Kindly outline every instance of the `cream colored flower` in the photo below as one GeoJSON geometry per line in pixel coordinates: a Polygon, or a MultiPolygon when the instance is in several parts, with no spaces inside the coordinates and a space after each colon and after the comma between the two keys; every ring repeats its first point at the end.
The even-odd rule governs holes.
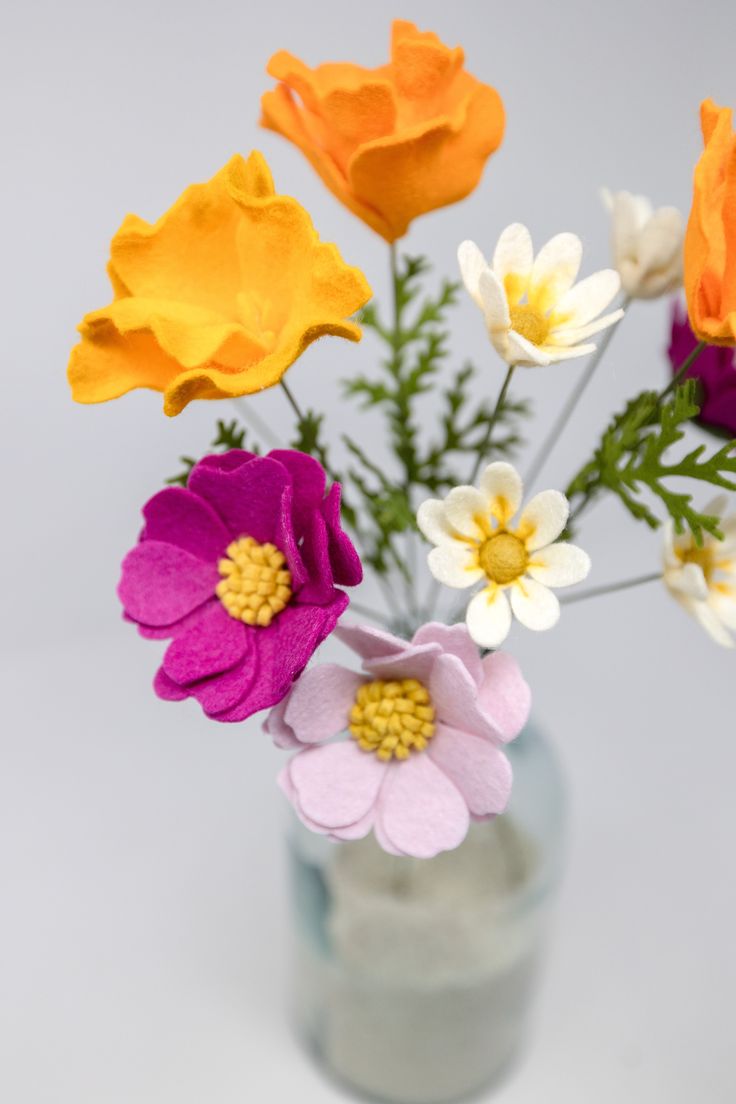
{"type": "Polygon", "coordinates": [[[705,533],[702,547],[698,547],[691,533],[676,534],[672,522],[667,523],[664,548],[664,581],[673,597],[692,615],[718,644],[732,649],[736,644],[731,633],[736,631],[736,514],[725,517],[727,502],[726,496],[719,496],[705,507],[704,513],[721,517],[720,528],[724,535],[723,542],[705,533]]]}
{"type": "Polygon", "coordinates": [[[582,549],[556,540],[566,526],[570,505],[563,494],[551,489],[535,495],[524,509],[515,526],[511,524],[521,504],[524,485],[515,467],[503,461],[489,464],[481,475],[479,489],[472,486],[453,487],[444,500],[430,499],[421,504],[416,518],[421,532],[435,546],[427,560],[433,577],[451,588],[465,588],[484,580],[484,586],[469,602],[465,619],[473,640],[481,647],[497,648],[506,637],[511,626],[512,612],[525,627],[535,630],[549,629],[559,620],[559,601],[549,588],[569,586],[585,579],[590,569],[590,559],[582,549]]]}
{"type": "Polygon", "coordinates": [[[684,218],[675,207],[664,207],[654,210],[650,199],[623,191],[615,193],[603,188],[601,194],[605,205],[611,216],[611,245],[615,266],[620,276],[623,290],[629,298],[651,299],[673,292],[683,284],[683,258],[684,218]]]}
{"type": "Polygon", "coordinates": [[[620,290],[620,276],[612,269],[600,271],[575,284],[582,257],[582,245],[578,237],[570,233],[555,235],[534,258],[531,236],[522,224],[512,224],[501,234],[490,266],[476,244],[467,240],[459,246],[458,257],[462,278],[469,293],[481,310],[493,345],[508,365],[544,366],[554,362],[586,355],[596,348],[585,340],[622,318],[622,309],[598,318],[620,290]]]}

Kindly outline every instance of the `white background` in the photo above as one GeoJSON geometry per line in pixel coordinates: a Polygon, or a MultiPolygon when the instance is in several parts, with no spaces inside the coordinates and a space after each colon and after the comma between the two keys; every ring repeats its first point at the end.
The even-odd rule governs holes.
{"type": "MultiPolygon", "coordinates": [[[[79,318],[110,299],[104,269],[109,240],[127,210],[155,219],[190,181],[209,178],[233,152],[258,147],[267,155],[279,187],[305,203],[321,232],[366,272],[379,297],[386,293],[385,245],[332,199],[296,149],[257,127],[259,94],[272,83],[263,70],[272,51],[287,47],[310,62],[348,58],[375,65],[386,57],[390,18],[398,13],[465,45],[470,70],[500,88],[508,110],[508,137],[470,201],[416,223],[406,245],[453,273],[456,243],[470,235],[489,249],[508,221],[526,220],[538,242],[565,228],[584,237],[586,273],[607,263],[607,228],[596,190],[601,184],[643,192],[688,210],[692,167],[700,146],[696,106],[705,95],[736,105],[735,14],[730,0],[527,3],[372,3],[72,2],[7,6],[2,27],[2,403],[2,662],[0,1096],[11,1104],[210,1104],[338,1101],[293,1042],[284,1013],[288,942],[281,799],[273,784],[279,758],[254,724],[229,727],[208,723],[195,706],[160,703],[149,689],[160,648],[122,624],[114,591],[120,558],[136,537],[139,507],[175,469],[178,454],[204,452],[218,408],[202,403],[167,421],[158,395],[142,392],[99,408],[70,402],[64,369],[79,318]]],[[[533,1041],[523,1064],[493,1098],[501,1104],[728,1104],[736,1098],[734,999],[734,656],[712,645],[656,584],[647,589],[570,608],[553,636],[515,632],[510,642],[535,690],[536,712],[553,735],[572,785],[573,848],[533,1041]]],[[[635,304],[573,426],[545,472],[544,484],[563,485],[624,395],[665,380],[668,306],[635,304]]],[[[594,509],[580,539],[594,558],[596,584],[657,569],[661,541],[611,503],[594,509]]],[[[368,339],[359,348],[328,340],[309,350],[288,378],[296,392],[324,407],[333,426],[342,414],[338,381],[376,356],[368,339]]],[[[501,366],[488,348],[476,310],[464,301],[454,317],[454,355],[482,363],[489,395],[499,387],[501,366]]],[[[581,366],[522,373],[517,393],[533,397],[541,427],[549,424],[581,366]]],[[[278,391],[254,400],[279,433],[289,434],[289,411],[278,391]]]]}

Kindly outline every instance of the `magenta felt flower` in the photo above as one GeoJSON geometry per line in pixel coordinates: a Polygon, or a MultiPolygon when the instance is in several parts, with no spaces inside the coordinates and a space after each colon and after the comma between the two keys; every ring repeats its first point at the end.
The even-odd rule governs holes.
{"type": "MultiPolygon", "coordinates": [[[[698,380],[702,389],[700,414],[697,420],[703,426],[732,436],[736,434],[736,351],[733,347],[708,345],[698,356],[688,371],[687,376],[698,380]]],[[[672,316],[671,339],[668,352],[673,371],[677,370],[696,346],[697,340],[690,327],[686,310],[675,303],[672,316]]]]}
{"type": "Polygon", "coordinates": [[[168,488],[153,496],[143,509],[145,524],[138,543],[124,559],[118,592],[128,619],[136,622],[142,635],[152,638],[172,638],[154,683],[157,694],[168,701],[196,697],[207,715],[221,721],[238,721],[281,701],[318,646],[333,629],[348,603],[348,596],[334,585],[356,585],[362,579],[362,567],[355,549],[340,525],[340,486],[334,483],[327,494],[325,472],[317,461],[297,451],[279,450],[261,458],[239,449],[206,457],[193,468],[186,488],[168,488]]]}
{"type": "Polygon", "coordinates": [[[341,840],[360,839],[372,829],[380,845],[391,854],[427,858],[460,845],[472,820],[484,820],[504,811],[512,785],[511,767],[500,746],[516,737],[528,719],[531,693],[514,658],[498,651],[482,659],[465,626],[428,623],[419,629],[410,643],[369,627],[340,627],[336,634],[364,660],[361,674],[333,664],[318,665],[304,674],[284,700],[270,714],[264,726],[279,747],[297,749],[278,780],[302,821],[314,831],[341,840]],[[350,738],[332,742],[333,737],[347,728],[350,738]]]}

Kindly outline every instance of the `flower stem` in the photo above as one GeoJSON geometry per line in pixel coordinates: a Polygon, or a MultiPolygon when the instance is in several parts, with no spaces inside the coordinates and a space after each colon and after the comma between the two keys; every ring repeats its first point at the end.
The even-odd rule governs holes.
{"type": "MultiPolygon", "coordinates": [[[[608,328],[602,337],[596,351],[590,359],[586,368],[536,455],[523,481],[527,489],[531,488],[560,438],[577,406],[591,381],[596,370],[609,346],[614,334],[618,329],[619,322],[608,328]]],[[[622,309],[627,309],[631,298],[625,297],[621,304],[622,309]]]]}
{"type": "Polygon", "coordinates": [[[615,583],[587,589],[575,594],[560,599],[561,604],[567,605],[592,598],[602,596],[642,585],[662,579],[661,571],[647,575],[632,578],[615,583]]]}
{"type": "Polygon", "coordinates": [[[486,433],[479,447],[474,466],[468,481],[473,484],[480,470],[486,452],[491,442],[494,429],[504,402],[515,371],[516,365],[508,365],[506,374],[494,408],[488,423],[486,433]]]}
{"type": "Polygon", "coordinates": [[[705,341],[700,341],[693,349],[677,370],[669,384],[662,391],[659,396],[660,403],[676,388],[700,354],[705,348],[707,344],[705,341]]]}
{"type": "Polygon", "coordinates": [[[354,601],[351,597],[349,609],[355,612],[362,616],[373,620],[385,627],[390,627],[391,623],[389,617],[381,614],[369,607],[354,601]]]}

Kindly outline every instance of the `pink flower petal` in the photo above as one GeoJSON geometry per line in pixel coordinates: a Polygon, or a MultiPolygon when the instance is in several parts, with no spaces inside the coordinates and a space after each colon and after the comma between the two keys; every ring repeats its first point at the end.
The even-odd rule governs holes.
{"type": "Polygon", "coordinates": [[[510,764],[504,753],[489,741],[474,735],[439,725],[427,751],[433,761],[456,786],[474,817],[486,817],[503,812],[507,804],[512,784],[512,772],[510,764]]]}
{"type": "Polygon", "coordinates": [[[307,671],[297,680],[285,703],[284,722],[291,730],[298,744],[322,743],[346,729],[349,722],[349,715],[358,690],[366,682],[364,677],[336,664],[321,664],[307,671]]]}
{"type": "Polygon", "coordinates": [[[363,659],[368,660],[395,655],[406,651],[410,646],[406,641],[382,630],[366,625],[346,625],[340,626],[335,635],[363,659]]]}
{"type": "Polygon", "coordinates": [[[499,737],[504,743],[515,738],[527,723],[531,706],[531,689],[523,676],[518,663],[510,654],[502,652],[495,652],[485,657],[482,662],[484,679],[479,691],[479,702],[486,715],[491,718],[499,737]]]}
{"type": "Polygon", "coordinates": [[[135,620],[154,627],[172,624],[212,597],[219,578],[215,564],[205,562],[180,547],[147,539],[135,547],[124,558],[118,593],[126,613],[135,620]]]}
{"type": "Polygon", "coordinates": [[[299,809],[309,819],[331,831],[354,824],[366,816],[374,806],[389,766],[373,754],[361,751],[353,740],[323,745],[299,752],[290,762],[289,777],[299,809]]]}
{"type": "Polygon", "coordinates": [[[181,686],[221,673],[235,666],[244,656],[249,649],[248,634],[257,631],[230,616],[219,601],[207,606],[186,632],[174,639],[166,651],[163,662],[163,669],[172,680],[181,686]]]}
{"type": "Polygon", "coordinates": [[[390,773],[381,791],[376,818],[386,839],[397,851],[419,858],[429,858],[458,846],[466,836],[470,820],[468,808],[458,789],[426,753],[418,753],[405,761],[391,764],[390,773]]]}
{"type": "Polygon", "coordinates": [[[483,671],[480,654],[478,647],[472,640],[465,624],[458,624],[449,626],[436,622],[430,622],[420,627],[415,634],[412,643],[418,644],[436,643],[440,645],[443,652],[456,655],[462,662],[475,682],[480,685],[483,680],[483,671]]]}
{"type": "Polygon", "coordinates": [[[303,746],[296,738],[293,731],[283,718],[288,700],[288,696],[271,709],[262,726],[263,731],[271,737],[275,746],[285,750],[297,750],[303,746]]]}
{"type": "Polygon", "coordinates": [[[224,554],[230,539],[228,532],[215,511],[200,497],[181,487],[168,487],[152,497],[143,508],[145,524],[141,539],[158,541],[174,545],[187,551],[205,561],[216,563],[224,554]]]}
{"type": "Polygon", "coordinates": [[[492,719],[482,708],[478,700],[478,688],[458,656],[446,654],[441,656],[436,662],[431,675],[428,689],[439,722],[496,741],[501,737],[492,719]]]}
{"type": "Polygon", "coordinates": [[[426,684],[429,682],[434,665],[441,654],[441,646],[436,643],[428,643],[420,645],[407,644],[405,652],[390,656],[364,660],[363,665],[364,670],[375,678],[382,679],[399,680],[407,678],[417,679],[426,684]]]}

